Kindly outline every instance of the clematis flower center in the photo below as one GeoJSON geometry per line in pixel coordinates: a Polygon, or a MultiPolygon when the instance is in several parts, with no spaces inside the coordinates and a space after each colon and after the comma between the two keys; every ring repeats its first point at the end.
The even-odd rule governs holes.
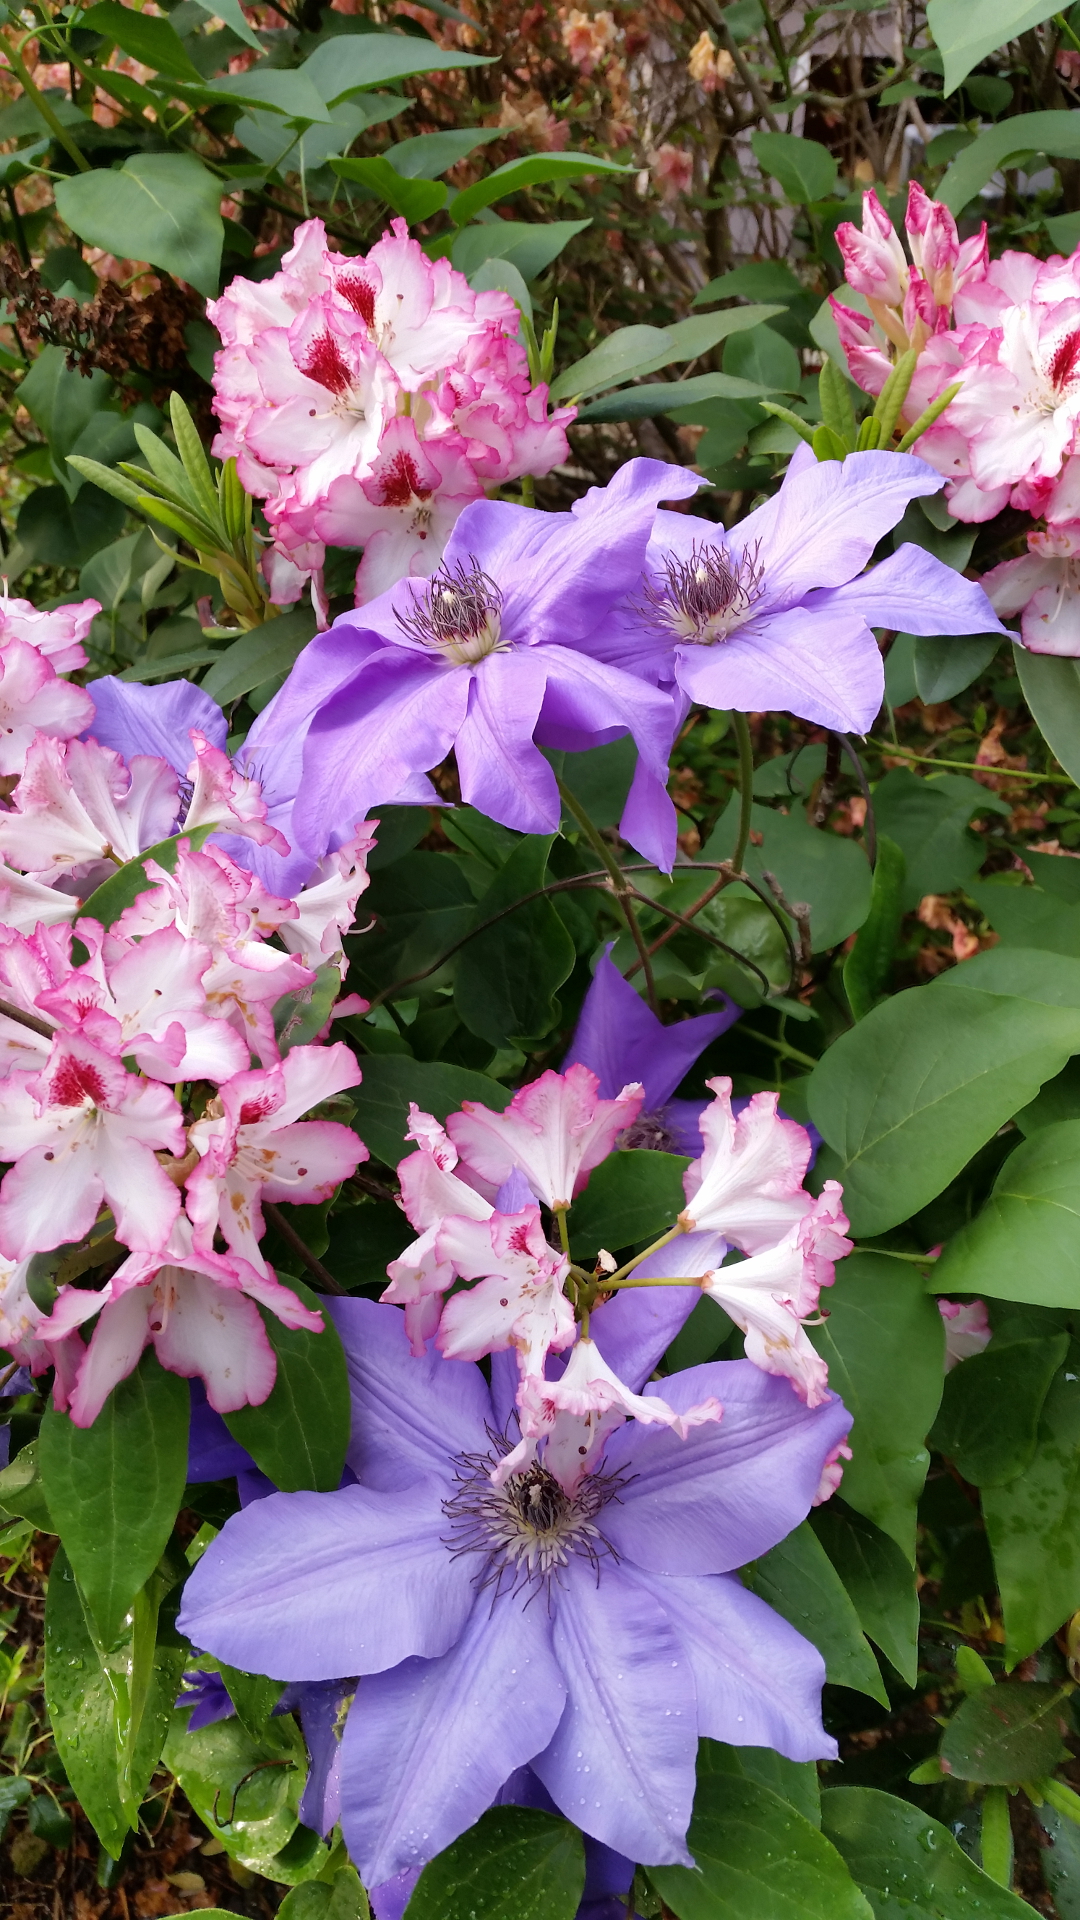
{"type": "Polygon", "coordinates": [[[454,1558],[472,1553],[481,1560],[475,1583],[479,1589],[494,1587],[493,1599],[529,1588],[549,1587],[574,1554],[589,1559],[598,1576],[602,1559],[617,1557],[597,1525],[597,1517],[612,1498],[618,1498],[619,1476],[586,1476],[571,1496],[541,1463],[509,1477],[500,1487],[493,1484],[491,1476],[499,1455],[462,1454],[457,1461],[457,1491],[442,1504],[451,1528],[445,1542],[454,1558]]]}
{"type": "Polygon", "coordinates": [[[764,568],[760,561],[758,544],[736,558],[723,546],[695,543],[687,560],[668,558],[661,583],[649,582],[644,591],[652,617],[680,641],[711,645],[727,639],[747,618],[764,591],[764,568]]]}
{"type": "Polygon", "coordinates": [[[452,567],[444,563],[432,577],[425,596],[410,616],[396,615],[399,625],[408,636],[438,651],[456,665],[475,664],[496,651],[507,651],[510,644],[501,637],[502,599],[498,587],[474,560],[468,570],[460,561],[452,567]]]}

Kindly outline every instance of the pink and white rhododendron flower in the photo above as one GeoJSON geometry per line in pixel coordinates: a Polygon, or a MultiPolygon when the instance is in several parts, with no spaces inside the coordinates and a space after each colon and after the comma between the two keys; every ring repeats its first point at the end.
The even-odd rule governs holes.
{"type": "Polygon", "coordinates": [[[187,1145],[181,1109],[169,1087],[128,1073],[119,1059],[75,1035],[57,1035],[45,1065],[36,1073],[14,1072],[0,1083],[0,1159],[13,1163],[0,1186],[0,1249],[10,1260],[79,1240],[91,1230],[103,1201],[115,1215],[118,1236],[132,1249],[153,1250],[163,1244],[179,1210],[180,1194],[154,1155],[161,1150],[179,1159],[187,1145]]]}
{"type": "Polygon", "coordinates": [[[302,224],[277,276],[259,283],[237,277],[208,311],[224,344],[215,362],[215,404],[221,426],[214,451],[236,457],[242,483],[262,500],[276,542],[263,563],[273,598],[280,604],[292,603],[310,577],[318,606],[325,609],[319,577],[326,543],[365,549],[357,576],[357,605],[376,597],[403,576],[432,574],[461,509],[489,488],[527,473],[544,474],[569,456],[564,428],[575,412],[566,407],[549,416],[546,386],[532,384],[517,306],[499,290],[477,292],[446,258],[430,260],[399,218],[365,256],[351,257],[332,250],[319,220],[302,224]]]}
{"type": "Polygon", "coordinates": [[[523,1378],[541,1379],[547,1354],[570,1345],[576,1337],[575,1313],[563,1289],[570,1265],[569,1258],[553,1249],[546,1240],[538,1206],[513,1214],[494,1213],[486,1222],[454,1216],[444,1220],[435,1241],[437,1261],[448,1264],[459,1277],[479,1284],[453,1294],[443,1309],[436,1345],[448,1359],[473,1359],[512,1347],[517,1350],[523,1378]]]}
{"type": "Polygon", "coordinates": [[[27,752],[37,731],[60,740],[74,738],[90,724],[95,709],[90,694],[60,678],[42,652],[22,640],[13,639],[0,646],[0,775],[8,776],[22,774],[27,752]]]}
{"type": "Polygon", "coordinates": [[[195,1227],[195,1246],[212,1252],[215,1231],[220,1230],[230,1249],[264,1277],[270,1271],[258,1244],[265,1230],[260,1200],[315,1204],[328,1198],[367,1156],[367,1149],[352,1129],[336,1122],[302,1120],[312,1107],[359,1083],[361,1076],[351,1049],[340,1043],[332,1047],[296,1046],[277,1067],[246,1072],[225,1083],[203,1117],[190,1128],[191,1144],[202,1157],[187,1181],[187,1211],[195,1227]]]}
{"type": "Polygon", "coordinates": [[[829,1181],[814,1208],[775,1245],[729,1265],[719,1266],[708,1274],[702,1287],[744,1333],[746,1356],[765,1371],[790,1378],[801,1398],[811,1407],[823,1404],[827,1394],[827,1367],[810,1342],[801,1322],[817,1311],[820,1287],[834,1283],[834,1261],[849,1253],[853,1244],[842,1235],[847,1222],[838,1205],[839,1185],[829,1181]]]}
{"type": "Polygon", "coordinates": [[[579,1337],[559,1380],[527,1378],[519,1395],[519,1418],[523,1437],[519,1447],[502,1461],[493,1478],[497,1484],[535,1458],[538,1443],[545,1440],[544,1463],[567,1493],[572,1493],[593,1464],[610,1434],[631,1417],[645,1424],[665,1425],[683,1439],[693,1427],[722,1418],[722,1407],[713,1395],[681,1413],[675,1410],[656,1392],[641,1395],[631,1392],[612,1370],[591,1338],[579,1337]]]}
{"type": "Polygon", "coordinates": [[[399,1163],[400,1205],[419,1236],[386,1268],[391,1283],[381,1296],[383,1301],[404,1307],[405,1326],[414,1355],[421,1356],[440,1323],[442,1296],[454,1282],[455,1272],[452,1262],[435,1251],[443,1222],[488,1221],[495,1210],[485,1198],[455,1173],[459,1155],[443,1126],[411,1102],[406,1138],[417,1143],[419,1151],[407,1156],[399,1163]]]}
{"type": "Polygon", "coordinates": [[[185,1377],[201,1377],[214,1410],[225,1414],[247,1404],[259,1405],[268,1397],[276,1377],[276,1359],[255,1303],[259,1301],[289,1327],[321,1331],[322,1315],[306,1306],[294,1291],[246,1266],[196,1248],[190,1222],[180,1214],[165,1247],[156,1254],[131,1254],[99,1293],[64,1287],[50,1317],[41,1322],[35,1337],[49,1341],[61,1340],[101,1311],[66,1398],[73,1422],[81,1427],[91,1425],[115,1385],[133,1370],[146,1346],[152,1343],[162,1366],[185,1377]]]}
{"type": "Polygon", "coordinates": [[[701,1114],[700,1125],[705,1145],[703,1155],[684,1172],[685,1207],[679,1223],[688,1232],[712,1230],[745,1253],[754,1254],[775,1246],[784,1235],[811,1212],[814,1202],[802,1185],[812,1151],[807,1130],[778,1112],[778,1093],[756,1094],[737,1117],[731,1109],[731,1080],[720,1077],[705,1082],[716,1098],[701,1114]]]}
{"type": "Polygon", "coordinates": [[[0,597],[0,651],[14,640],[29,644],[48,660],[57,675],[69,673],[87,665],[87,656],[82,642],[87,638],[95,616],[102,611],[100,603],[94,599],[60,605],[50,610],[36,609],[30,601],[8,595],[6,579],[0,597]]]}
{"type": "Polygon", "coordinates": [[[564,1075],[550,1070],[515,1094],[504,1112],[497,1113],[475,1102],[464,1102],[461,1112],[448,1116],[447,1130],[460,1158],[482,1189],[494,1195],[516,1168],[524,1175],[536,1198],[553,1208],[565,1208],[586,1183],[589,1172],[610,1154],[618,1137],[638,1116],[645,1096],[641,1084],[627,1085],[613,1101],[597,1098],[598,1077],[581,1064],[573,1064],[564,1075]]]}

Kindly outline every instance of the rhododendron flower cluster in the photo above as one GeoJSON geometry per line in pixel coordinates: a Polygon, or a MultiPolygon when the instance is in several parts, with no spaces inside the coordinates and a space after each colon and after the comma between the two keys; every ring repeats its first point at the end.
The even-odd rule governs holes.
{"type": "Polygon", "coordinates": [[[476,1360],[497,1352],[516,1352],[520,1378],[516,1404],[521,1440],[497,1466],[498,1484],[538,1459],[569,1493],[596,1464],[608,1435],[628,1418],[669,1425],[681,1434],[722,1412],[713,1399],[675,1413],[658,1392],[644,1401],[621,1382],[605,1355],[605,1332],[621,1287],[670,1283],[678,1320],[666,1330],[668,1343],[702,1291],[717,1301],[744,1332],[747,1357],[765,1371],[786,1377],[811,1408],[827,1398],[827,1369],[804,1332],[803,1321],[816,1312],[821,1288],[832,1284],[835,1261],[850,1251],[837,1183],[829,1180],[816,1200],[802,1186],[813,1148],[807,1129],[777,1113],[777,1095],[758,1094],[733,1115],[728,1079],[708,1082],[714,1099],[699,1117],[705,1149],[684,1173],[685,1208],[671,1232],[620,1271],[605,1254],[590,1274],[574,1263],[562,1224],[551,1241],[544,1221],[561,1223],[590,1176],[632,1129],[645,1100],[641,1084],[626,1085],[614,1099],[599,1098],[597,1076],[575,1063],[562,1074],[550,1071],[518,1091],[501,1114],[473,1102],[449,1116],[445,1127],[413,1105],[409,1133],[418,1148],[399,1165],[402,1204],[419,1237],[392,1265],[384,1300],[402,1306],[413,1353],[422,1356],[431,1340],[447,1359],[476,1360]]]}
{"type": "Polygon", "coordinates": [[[994,610],[1006,617],[1020,616],[1023,645],[1036,652],[1080,656],[1080,256],[1042,261],[1028,252],[1007,251],[991,262],[984,231],[961,243],[951,212],[912,183],[906,225],[912,260],[910,267],[887,214],[872,190],[864,195],[862,231],[847,222],[837,232],[849,285],[865,299],[873,320],[832,296],[831,303],[851,375],[866,392],[880,393],[898,355],[913,349],[919,355],[902,417],[912,423],[954,383],[960,390],[916,444],[918,454],[944,476],[950,511],[957,520],[982,524],[1009,506],[1044,522],[1027,533],[1028,554],[1004,562],[984,578],[994,610]]]}
{"type": "Polygon", "coordinates": [[[515,302],[501,290],[475,292],[445,258],[430,260],[399,219],[364,256],[352,257],[331,250],[321,220],[302,224],[278,274],[258,283],[237,277],[208,311],[224,343],[215,363],[215,406],[222,426],[213,449],[223,457],[235,455],[242,484],[262,500],[275,540],[264,564],[274,602],[297,600],[308,577],[318,579],[327,545],[364,549],[356,580],[357,605],[375,597],[404,576],[432,574],[463,506],[509,480],[547,472],[567,458],[565,427],[575,411],[565,407],[548,416],[547,386],[532,383],[515,302]]]}
{"type": "MultiPolygon", "coordinates": [[[[303,1117],[360,1081],[354,1057],[346,1045],[288,1044],[295,1019],[327,968],[336,985],[342,941],[367,880],[365,856],[372,844],[370,821],[291,898],[276,897],[213,837],[224,831],[233,849],[290,851],[280,831],[268,822],[258,783],[195,726],[188,727],[184,779],[164,754],[122,753],[94,738],[95,697],[57,677],[46,648],[70,668],[84,658],[75,637],[97,610],[94,602],[25,623],[35,639],[0,636],[0,671],[15,660],[29,692],[24,720],[12,710],[13,791],[0,820],[3,901],[0,939],[0,1158],[9,1166],[0,1186],[0,1342],[36,1374],[55,1366],[54,1404],[87,1426],[150,1342],[167,1369],[204,1380],[211,1406],[220,1412],[267,1399],[277,1366],[258,1307],[292,1327],[322,1328],[321,1315],[278,1279],[261,1249],[264,1202],[327,1200],[367,1154],[351,1126],[303,1117]],[[142,862],[117,910],[98,889],[123,867],[142,862]],[[51,725],[34,726],[34,704],[42,687],[52,688],[51,725]],[[51,1312],[29,1283],[31,1271],[48,1273],[55,1294],[51,1312]]],[[[173,691],[127,688],[123,697],[145,734],[160,732],[173,691]]],[[[101,681],[103,720],[115,719],[116,697],[101,681]]],[[[188,718],[212,705],[189,688],[188,718]]]]}

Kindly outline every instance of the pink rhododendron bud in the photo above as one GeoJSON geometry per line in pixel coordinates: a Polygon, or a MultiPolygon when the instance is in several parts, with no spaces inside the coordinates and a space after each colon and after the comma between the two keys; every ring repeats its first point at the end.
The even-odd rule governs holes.
{"type": "Polygon", "coordinates": [[[907,288],[908,263],[888,215],[872,189],[863,195],[862,231],[849,222],[840,223],[836,231],[836,240],[842,255],[846,280],[850,286],[870,300],[887,307],[900,307],[907,288]]]}
{"type": "Polygon", "coordinates": [[[985,1303],[978,1299],[964,1304],[939,1297],[938,1304],[945,1328],[945,1373],[964,1360],[984,1350],[992,1336],[985,1303]]]}
{"type": "Polygon", "coordinates": [[[20,775],[24,769],[26,754],[37,731],[60,740],[73,738],[90,725],[95,710],[89,693],[60,679],[43,652],[27,642],[13,638],[0,643],[0,775],[20,775]]]}
{"type": "Polygon", "coordinates": [[[462,1111],[448,1116],[447,1131],[467,1169],[492,1196],[517,1167],[525,1176],[537,1198],[550,1207],[566,1207],[586,1184],[588,1173],[610,1153],[619,1134],[637,1118],[644,1097],[641,1085],[625,1086],[614,1101],[597,1098],[598,1077],[577,1063],[562,1074],[550,1071],[516,1092],[504,1113],[496,1113],[475,1102],[464,1102],[462,1111]]]}
{"type": "Polygon", "coordinates": [[[150,1251],[164,1244],[179,1209],[179,1192],[155,1158],[157,1150],[181,1157],[186,1145],[181,1111],[169,1087],[128,1074],[118,1059],[76,1036],[61,1035],[54,1041],[47,1063],[38,1073],[15,1073],[0,1083],[0,1159],[14,1163],[0,1186],[0,1250],[13,1260],[81,1238],[92,1228],[102,1202],[114,1211],[118,1235],[129,1247],[150,1251]]]}
{"type": "Polygon", "coordinates": [[[516,1347],[523,1376],[541,1379],[547,1354],[572,1344],[577,1334],[574,1311],[563,1290],[570,1259],[550,1247],[543,1230],[539,1208],[534,1206],[512,1215],[496,1213],[484,1221],[454,1216],[443,1221],[435,1241],[436,1260],[447,1263],[460,1278],[478,1282],[467,1290],[456,1292],[444,1306],[436,1344],[446,1358],[475,1360],[494,1352],[516,1347]]]}
{"type": "MultiPolygon", "coordinates": [[[[906,227],[913,260],[928,284],[933,301],[941,307],[951,310],[961,257],[959,238],[954,217],[944,204],[931,199],[917,182],[912,182],[909,187],[906,227]]],[[[984,223],[980,242],[969,243],[964,265],[964,277],[972,277],[977,260],[986,255],[986,228],[984,223]]]]}
{"type": "Polygon", "coordinates": [[[203,1117],[190,1128],[191,1143],[203,1157],[187,1181],[187,1210],[195,1228],[195,1246],[212,1252],[215,1231],[219,1228],[231,1250],[264,1277],[270,1272],[258,1244],[265,1231],[260,1199],[313,1205],[328,1198],[368,1155],[366,1148],[352,1129],[336,1122],[301,1120],[311,1107],[360,1082],[361,1076],[350,1048],[340,1044],[331,1047],[295,1046],[277,1067],[242,1073],[224,1084],[203,1117]]]}
{"type": "Polygon", "coordinates": [[[829,307],[835,322],[851,377],[862,390],[874,395],[880,393],[892,371],[892,362],[872,319],[845,305],[834,295],[829,295],[829,307]]]}
{"type": "Polygon", "coordinates": [[[806,1129],[778,1113],[778,1093],[756,1093],[737,1118],[731,1108],[731,1080],[721,1077],[705,1082],[716,1098],[701,1114],[700,1126],[705,1145],[703,1155],[688,1168],[683,1176],[687,1205],[679,1220],[685,1231],[713,1230],[749,1255],[772,1249],[814,1209],[814,1201],[801,1185],[810,1160],[811,1142],[806,1129]]]}
{"type": "Polygon", "coordinates": [[[0,651],[15,639],[31,646],[47,660],[57,675],[77,670],[87,664],[87,657],[82,641],[87,637],[94,618],[101,610],[101,604],[93,599],[62,605],[51,610],[38,610],[27,600],[9,596],[5,580],[0,602],[0,651]]]}

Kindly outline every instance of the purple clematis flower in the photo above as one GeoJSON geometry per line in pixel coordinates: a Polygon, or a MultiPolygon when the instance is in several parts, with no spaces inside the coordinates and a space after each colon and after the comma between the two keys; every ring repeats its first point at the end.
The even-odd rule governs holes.
{"type": "Polygon", "coordinates": [[[235,1716],[236,1709],[223,1678],[219,1673],[190,1670],[182,1674],[182,1689],[175,1704],[182,1710],[191,1709],[188,1724],[188,1732],[197,1731],[204,1727],[235,1716]]]}
{"type": "Polygon", "coordinates": [[[726,994],[716,993],[724,1009],[664,1026],[611,961],[609,943],[597,964],[562,1071],[577,1061],[597,1075],[601,1099],[614,1099],[628,1083],[641,1082],[645,1092],[644,1107],[620,1143],[628,1147],[646,1147],[698,1157],[704,1149],[698,1119],[708,1101],[673,1100],[674,1091],[707,1046],[741,1017],[742,1010],[726,994]]]}
{"type": "Polygon", "coordinates": [[[258,767],[264,753],[303,752],[303,766],[291,836],[315,859],[346,837],[352,823],[383,802],[437,803],[439,796],[424,776],[455,749],[463,798],[491,818],[525,833],[557,831],[562,814],[556,779],[540,748],[581,751],[631,734],[639,750],[639,772],[623,815],[622,832],[647,857],[669,867],[675,851],[675,813],[666,795],[667,761],[675,727],[671,698],[587,644],[639,583],[658,501],[690,496],[700,483],[695,476],[660,462],[638,459],[624,466],[605,489],[593,491],[588,512],[545,514],[498,502],[474,501],[459,517],[439,569],[431,579],[406,579],[314,639],[252,729],[246,746],[258,767]],[[639,800],[645,784],[651,799],[644,809],[639,800]]]}
{"type": "MultiPolygon", "coordinates": [[[[865,733],[880,709],[884,693],[883,663],[870,626],[894,628],[919,635],[1005,633],[982,588],[914,545],[904,545],[868,573],[863,572],[879,541],[897,524],[911,499],[940,490],[941,476],[915,457],[887,452],[854,452],[842,462],[817,462],[808,446],[794,455],[779,492],[729,531],[694,516],[658,511],[642,584],[613,616],[581,644],[599,660],[615,662],[681,695],[683,714],[691,703],[741,711],[784,710],[828,728],[865,733]]],[[[598,511],[595,493],[578,505],[588,519],[598,511]]]]}
{"type": "Polygon", "coordinates": [[[629,1422],[610,1437],[602,1472],[588,1475],[571,1498],[540,1463],[496,1489],[490,1477],[505,1445],[492,1440],[510,1419],[509,1369],[492,1367],[493,1390],[474,1364],[412,1358],[399,1312],[356,1298],[330,1305],[346,1349],[355,1417],[349,1459],[360,1484],[332,1493],[273,1494],[232,1517],[198,1563],[186,1586],[180,1630],[230,1664],[293,1682],[361,1677],[340,1744],[341,1827],[365,1884],[378,1886],[435,1856],[480,1816],[519,1767],[529,1765],[560,1810],[592,1837],[631,1860],[685,1863],[698,1735],[774,1748],[799,1761],[836,1752],[819,1719],[824,1666],[817,1651],[732,1575],[781,1539],[808,1514],[826,1460],[851,1422],[836,1396],[809,1411],[783,1382],[742,1361],[691,1369],[662,1382],[669,1403],[687,1409],[713,1391],[724,1403],[723,1421],[695,1428],[684,1442],[667,1430],[629,1422]]]}

